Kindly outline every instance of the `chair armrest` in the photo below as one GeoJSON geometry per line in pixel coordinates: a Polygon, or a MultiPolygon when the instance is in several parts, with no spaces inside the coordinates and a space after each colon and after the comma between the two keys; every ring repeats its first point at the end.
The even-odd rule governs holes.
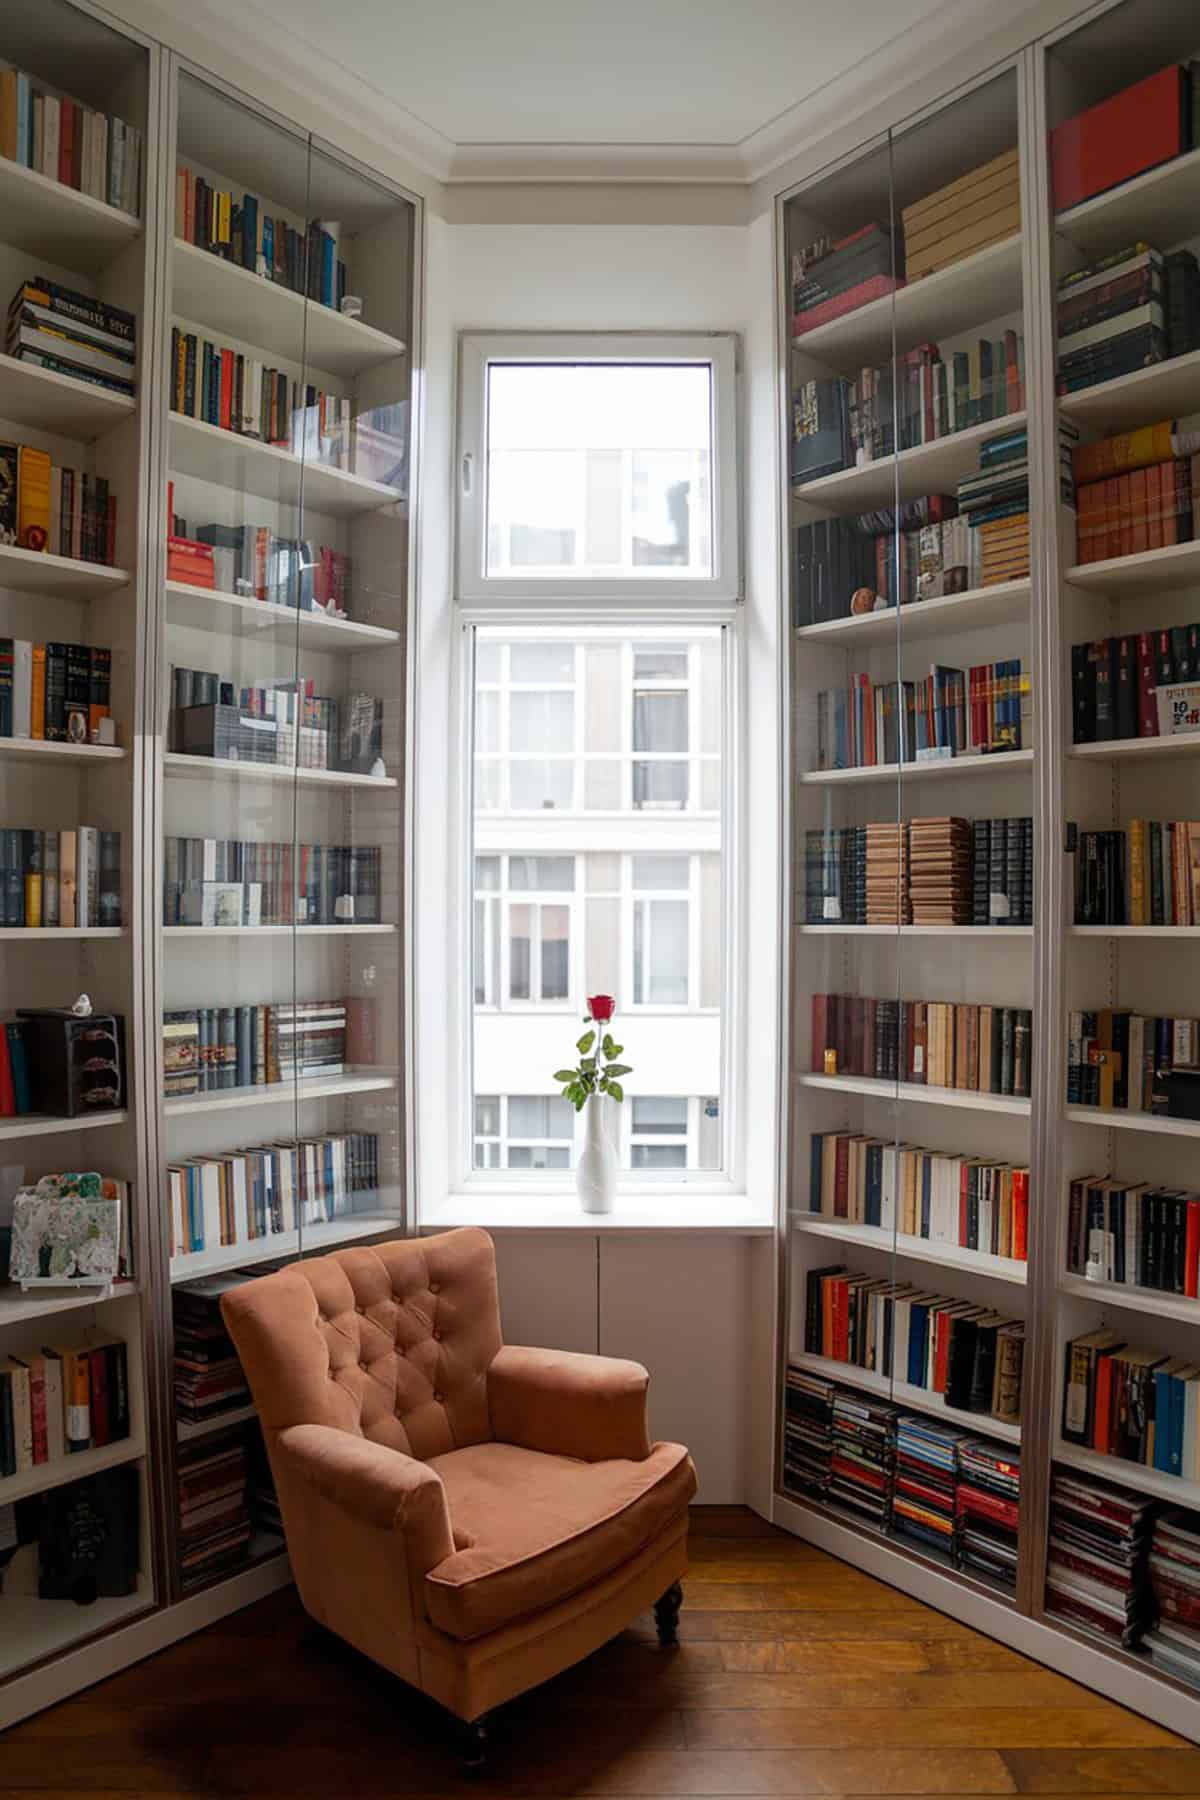
{"type": "Polygon", "coordinates": [[[423,1462],[349,1432],[311,1423],[286,1428],[275,1442],[282,1467],[361,1523],[405,1534],[409,1555],[424,1569],[433,1568],[453,1552],[454,1547],[445,1490],[438,1474],[423,1462]]]}
{"type": "Polygon", "coordinates": [[[539,1451],[595,1462],[613,1459],[644,1460],[650,1452],[646,1420],[647,1371],[639,1364],[626,1360],[531,1347],[505,1346],[497,1353],[488,1370],[488,1400],[493,1432],[500,1441],[539,1451]]]}

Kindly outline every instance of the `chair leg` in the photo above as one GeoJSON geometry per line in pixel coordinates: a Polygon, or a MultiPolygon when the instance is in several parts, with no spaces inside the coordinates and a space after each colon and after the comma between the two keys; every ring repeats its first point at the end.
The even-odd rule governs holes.
{"type": "Polygon", "coordinates": [[[478,1770],[485,1765],[487,1754],[487,1714],[472,1721],[459,1720],[457,1733],[459,1757],[464,1770],[478,1770]]]}
{"type": "Polygon", "coordinates": [[[683,1588],[677,1581],[655,1603],[654,1610],[659,1641],[664,1648],[678,1644],[678,1622],[683,1599],[683,1588]]]}

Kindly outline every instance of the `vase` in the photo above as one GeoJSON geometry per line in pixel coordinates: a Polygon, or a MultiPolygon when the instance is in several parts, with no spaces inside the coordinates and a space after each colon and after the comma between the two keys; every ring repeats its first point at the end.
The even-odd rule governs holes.
{"type": "Polygon", "coordinates": [[[616,1155],[608,1126],[608,1117],[612,1103],[606,1098],[597,1096],[588,1100],[585,1107],[585,1142],[576,1167],[576,1183],[581,1209],[585,1213],[599,1214],[611,1212],[613,1208],[617,1173],[616,1155]]]}

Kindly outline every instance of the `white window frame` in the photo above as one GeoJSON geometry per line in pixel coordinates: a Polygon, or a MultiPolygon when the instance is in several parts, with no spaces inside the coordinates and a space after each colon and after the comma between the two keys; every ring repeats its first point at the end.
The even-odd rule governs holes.
{"type": "Polygon", "coordinates": [[[705,603],[730,605],[742,597],[738,494],[736,347],[732,334],[675,335],[625,334],[466,333],[460,339],[458,488],[455,586],[459,600],[466,605],[499,605],[531,614],[540,609],[607,601],[640,602],[660,612],[705,603]],[[711,372],[712,518],[712,573],[708,578],[633,575],[607,579],[491,576],[486,573],[487,443],[487,395],[489,366],[502,363],[707,364],[711,372]]]}
{"type": "MultiPolygon", "coordinates": [[[[700,934],[697,928],[700,906],[700,852],[657,850],[627,853],[623,858],[622,885],[622,970],[623,992],[629,996],[628,1011],[636,1015],[682,1015],[717,1010],[692,1004],[693,995],[698,997],[700,989],[700,934]],[[681,1003],[666,1003],[639,999],[636,992],[634,942],[635,916],[640,909],[661,900],[686,903],[688,927],[687,999],[681,1003]],[[687,863],[687,885],[676,888],[638,889],[633,888],[633,862],[639,854],[658,856],[676,856],[687,863]]],[[[648,912],[643,927],[643,941],[647,948],[646,962],[653,947],[653,930],[648,912]]]]}
{"type": "MultiPolygon", "coordinates": [[[[499,887],[484,889],[474,884],[474,865],[472,861],[473,903],[485,902],[486,970],[497,969],[498,993],[488,1000],[475,1003],[475,1010],[491,1013],[569,1014],[577,1010],[581,1000],[579,884],[579,853],[542,850],[527,851],[478,851],[475,856],[495,856],[501,866],[499,887]],[[542,938],[541,908],[548,906],[565,908],[568,916],[568,990],[565,998],[544,999],[539,995],[519,1000],[511,996],[511,915],[514,905],[529,905],[538,910],[531,942],[530,987],[541,987],[540,951],[542,938]],[[512,858],[545,858],[551,856],[570,859],[575,866],[576,886],[570,890],[511,887],[510,870],[512,858]],[[498,933],[498,945],[492,942],[498,933]]],[[[472,997],[474,993],[474,973],[472,969],[472,997]]]]}

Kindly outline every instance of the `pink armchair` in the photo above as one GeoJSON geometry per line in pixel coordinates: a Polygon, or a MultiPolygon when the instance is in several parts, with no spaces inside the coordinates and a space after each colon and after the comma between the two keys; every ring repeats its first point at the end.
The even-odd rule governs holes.
{"type": "Polygon", "coordinates": [[[675,1642],[695,1473],[685,1447],[648,1440],[645,1412],[648,1373],[635,1362],[501,1344],[494,1247],[485,1231],[465,1229],[302,1261],[228,1293],[221,1304],[257,1404],[278,1490],[293,1571],[305,1610],[360,1650],[442,1704],[465,1723],[469,1760],[480,1760],[486,1712],[589,1654],[654,1603],[660,1639],[675,1642]]]}

